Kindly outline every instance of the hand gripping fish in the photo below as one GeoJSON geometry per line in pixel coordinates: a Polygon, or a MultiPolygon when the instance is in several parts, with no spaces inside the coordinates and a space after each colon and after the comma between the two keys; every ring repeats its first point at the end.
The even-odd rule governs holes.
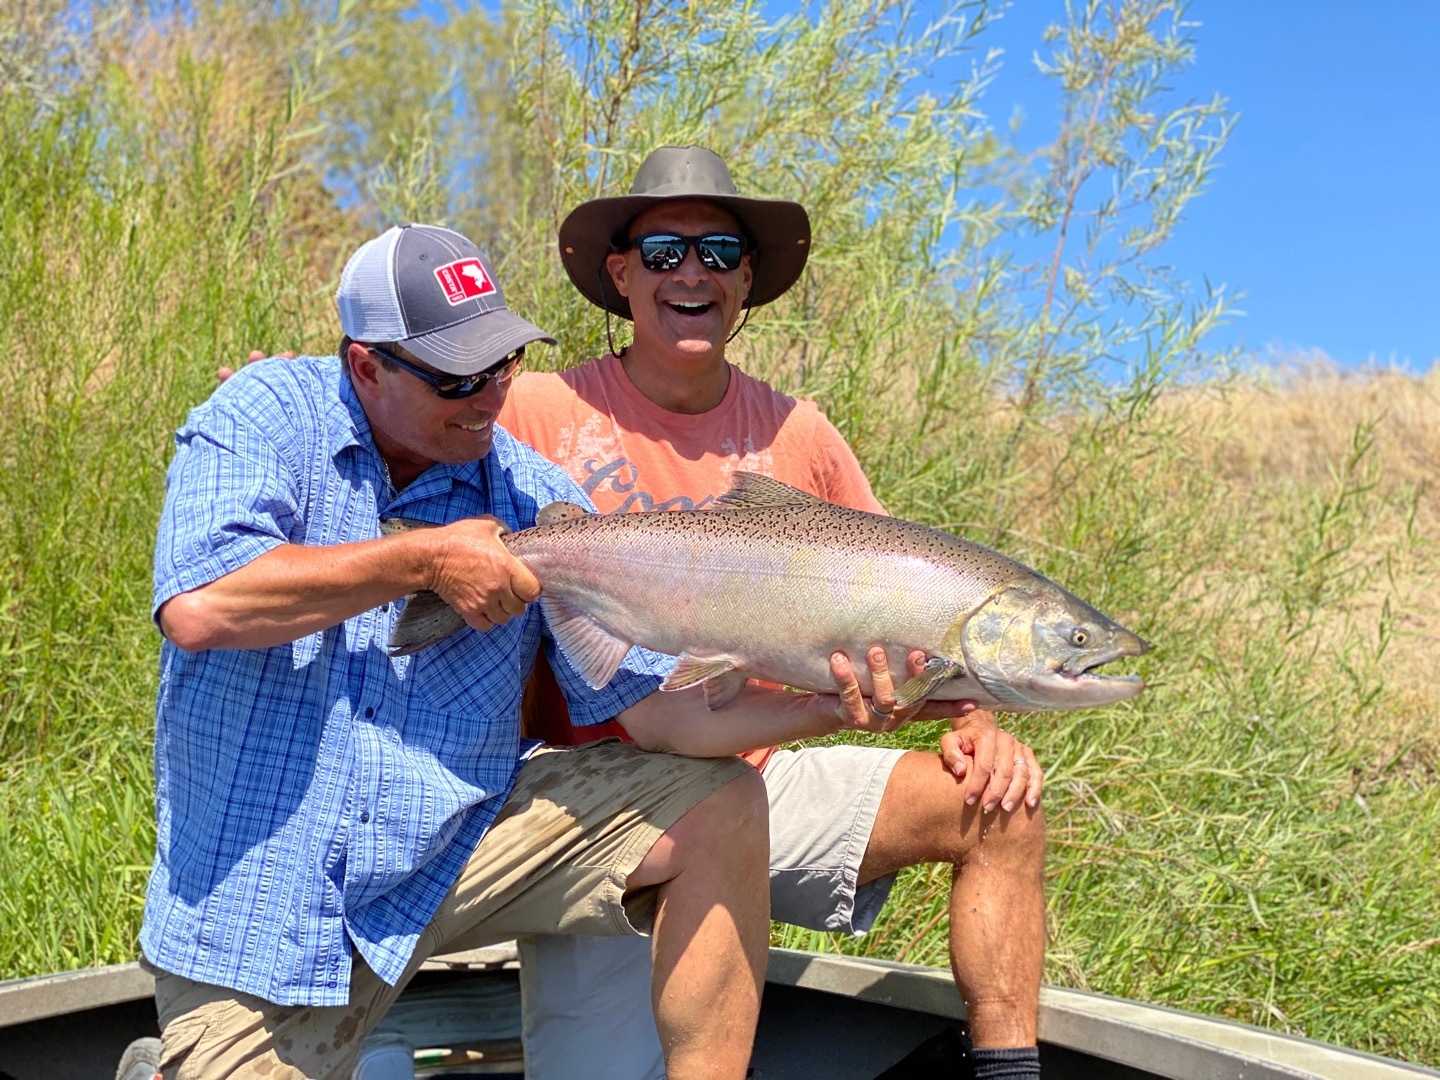
{"type": "MultiPolygon", "coordinates": [[[[541,580],[544,615],[565,657],[593,688],[605,686],[633,644],[680,657],[663,691],[703,685],[710,709],[722,708],[752,677],[816,692],[835,692],[828,657],[837,650],[859,657],[875,644],[885,647],[891,670],[904,670],[909,653],[919,648],[928,658],[926,667],[896,691],[901,708],[923,698],[973,700],[984,707],[1016,712],[1086,708],[1127,700],[1144,689],[1139,677],[1101,675],[1094,669],[1115,659],[1144,654],[1148,643],[1038,573],[990,549],[919,524],[833,505],[761,474],[736,472],[732,489],[708,510],[600,515],[563,502],[542,509],[535,527],[504,536],[505,545],[541,580]]],[[[391,655],[414,653],[465,627],[462,618],[433,592],[413,593],[391,639],[391,655]]],[[[860,665],[861,690],[870,694],[868,671],[860,665]]]]}

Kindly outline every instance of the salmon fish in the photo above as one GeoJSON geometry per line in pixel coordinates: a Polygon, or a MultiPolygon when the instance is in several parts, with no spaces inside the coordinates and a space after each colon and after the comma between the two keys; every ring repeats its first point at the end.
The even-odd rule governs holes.
{"type": "MultiPolygon", "coordinates": [[[[599,515],[565,502],[544,508],[535,527],[505,536],[506,547],[541,580],[543,612],[565,657],[593,688],[605,686],[633,644],[679,657],[664,691],[702,685],[710,708],[723,708],[752,677],[815,692],[835,692],[828,659],[836,649],[858,658],[874,645],[885,647],[891,669],[903,671],[910,652],[919,648],[928,659],[924,670],[896,691],[900,707],[924,698],[973,700],[983,707],[1013,712],[1089,708],[1126,700],[1144,689],[1139,677],[1101,674],[1100,665],[1147,652],[1148,643],[1048,579],[994,550],[916,523],[841,507],[759,474],[738,472],[731,490],[707,510],[599,515]]],[[[414,653],[465,627],[459,615],[434,593],[416,593],[397,623],[390,646],[392,656],[414,653]]],[[[861,689],[870,693],[868,671],[860,664],[861,689]]]]}

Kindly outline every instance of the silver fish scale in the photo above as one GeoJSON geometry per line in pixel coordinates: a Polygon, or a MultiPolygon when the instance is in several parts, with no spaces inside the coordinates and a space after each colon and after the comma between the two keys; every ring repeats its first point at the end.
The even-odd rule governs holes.
{"type": "MultiPolygon", "coordinates": [[[[856,656],[876,640],[892,643],[891,664],[901,670],[908,648],[935,653],[951,624],[1008,585],[1037,581],[1033,572],[998,553],[925,526],[823,503],[806,503],[786,506],[578,517],[511,535],[506,544],[538,574],[548,596],[572,602],[617,636],[665,652],[731,658],[748,673],[818,690],[833,686],[826,657],[837,648],[856,656]],[[764,632],[736,635],[739,628],[764,632]]],[[[966,696],[975,692],[966,679],[936,696],[966,696]]]]}
{"type": "Polygon", "coordinates": [[[770,543],[835,552],[938,563],[987,585],[987,593],[1000,586],[1041,577],[1032,570],[995,551],[944,532],[907,521],[819,502],[773,507],[612,515],[586,515],[552,525],[538,526],[511,537],[508,543],[517,557],[542,546],[556,550],[573,545],[588,547],[605,537],[613,542],[622,538],[679,536],[684,543],[695,544],[701,536],[730,543],[770,543]]]}

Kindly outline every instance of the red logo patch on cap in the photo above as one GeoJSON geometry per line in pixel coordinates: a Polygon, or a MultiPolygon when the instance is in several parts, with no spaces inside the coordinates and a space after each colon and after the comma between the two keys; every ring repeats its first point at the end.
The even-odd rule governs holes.
{"type": "Polygon", "coordinates": [[[486,273],[480,259],[466,258],[439,267],[434,272],[450,304],[454,305],[495,292],[496,288],[486,273]]]}

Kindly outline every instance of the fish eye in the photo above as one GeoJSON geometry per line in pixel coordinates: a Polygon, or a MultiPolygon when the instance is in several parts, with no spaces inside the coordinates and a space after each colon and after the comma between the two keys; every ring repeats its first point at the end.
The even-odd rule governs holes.
{"type": "Polygon", "coordinates": [[[1089,636],[1087,631],[1083,628],[1077,627],[1072,631],[1070,640],[1073,646],[1082,647],[1087,643],[1089,636]]]}

